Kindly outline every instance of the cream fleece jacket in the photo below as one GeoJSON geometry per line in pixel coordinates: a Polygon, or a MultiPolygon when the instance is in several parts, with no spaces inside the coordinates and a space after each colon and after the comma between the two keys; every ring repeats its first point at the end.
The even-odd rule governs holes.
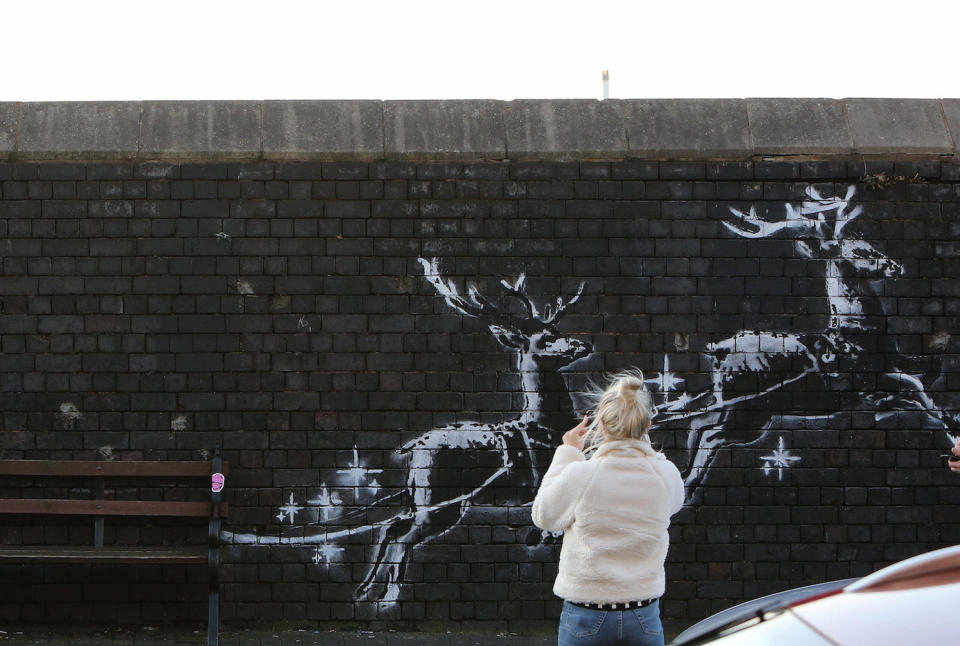
{"type": "Polygon", "coordinates": [[[616,603],[660,597],[665,591],[664,563],[669,543],[668,534],[669,520],[683,505],[683,483],[677,468],[645,440],[604,442],[589,460],[574,446],[560,445],[532,504],[532,522],[545,531],[564,532],[558,573],[553,590],[558,597],[575,602],[616,603]]]}

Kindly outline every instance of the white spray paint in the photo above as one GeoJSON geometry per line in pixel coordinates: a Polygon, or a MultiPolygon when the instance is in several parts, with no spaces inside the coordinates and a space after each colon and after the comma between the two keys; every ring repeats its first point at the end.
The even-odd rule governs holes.
{"type": "MultiPolygon", "coordinates": [[[[763,239],[779,234],[792,239],[799,256],[824,262],[824,293],[829,305],[829,315],[823,332],[802,334],[797,333],[747,330],[706,346],[705,356],[712,362],[712,389],[692,394],[684,392],[673,400],[669,388],[662,387],[660,409],[665,415],[657,419],[657,427],[683,420],[689,421],[688,446],[690,457],[686,479],[688,503],[692,501],[720,448],[755,444],[767,437],[770,430],[796,424],[802,429],[814,420],[821,425],[830,423],[829,417],[765,412],[768,403],[757,401],[804,379],[836,377],[841,360],[847,373],[855,371],[862,349],[854,339],[861,334],[879,334],[875,322],[884,314],[879,296],[883,281],[901,276],[904,268],[869,242],[849,235],[848,225],[864,213],[861,205],[850,208],[857,189],[851,185],[844,196],[825,197],[811,185],[806,190],[807,198],[798,206],[786,204],[784,218],[774,222],[759,217],[754,206],[746,213],[730,207],[733,220],[721,222],[730,231],[743,239],[763,239]]],[[[876,410],[877,421],[905,410],[923,410],[932,422],[945,430],[951,422],[932,400],[918,377],[897,370],[883,374],[881,378],[895,384],[885,390],[895,393],[886,397],[860,392],[863,406],[876,410]]],[[[782,434],[770,456],[764,457],[764,472],[782,478],[784,470],[800,461],[785,448],[782,434]]],[[[652,382],[669,374],[667,362],[663,374],[652,382]]]]}
{"type": "MultiPolygon", "coordinates": [[[[557,333],[556,320],[581,296],[583,284],[573,298],[541,309],[527,296],[525,277],[499,283],[507,292],[500,298],[519,303],[523,315],[509,315],[469,283],[464,294],[441,272],[438,260],[419,259],[425,277],[448,306],[462,316],[484,321],[501,346],[515,353],[525,401],[517,417],[497,425],[467,420],[426,432],[401,447],[396,455],[406,460],[406,483],[400,491],[363,504],[359,510],[338,514],[338,486],[379,493],[378,471],[367,468],[355,448],[352,464],[336,473],[332,487],[322,483],[302,507],[291,494],[287,503],[278,509],[278,520],[292,530],[277,536],[224,532],[224,539],[239,544],[317,546],[312,557],[314,564],[328,563],[340,557],[338,543],[371,531],[376,553],[356,598],[396,602],[411,550],[445,535],[492,484],[521,474],[531,497],[542,476],[532,454],[536,448],[551,448],[556,442],[541,434],[563,415],[548,416],[550,392],[570,400],[558,370],[592,352],[586,343],[557,333]],[[433,475],[454,455],[497,455],[490,467],[464,469],[465,480],[457,491],[440,493],[433,475]],[[401,498],[406,505],[389,518],[351,527],[350,520],[401,498]],[[548,378],[554,387],[544,388],[548,378]]],[[[722,224],[737,236],[749,239],[788,235],[801,257],[822,261],[824,293],[830,310],[822,331],[800,334],[789,331],[744,330],[706,346],[705,355],[711,364],[710,386],[692,393],[664,355],[663,370],[646,381],[658,397],[657,427],[680,423],[686,425],[690,458],[686,478],[688,502],[692,501],[721,448],[757,444],[776,430],[824,428],[835,421],[834,415],[763,411],[764,398],[807,379],[824,379],[842,370],[853,371],[863,349],[849,337],[876,332],[872,322],[882,310],[878,289],[883,281],[902,275],[903,268],[868,242],[850,235],[847,226],[864,212],[861,206],[850,207],[856,189],[851,186],[843,197],[825,197],[811,186],[799,207],[787,203],[783,220],[771,222],[758,217],[754,207],[746,213],[730,208],[735,221],[722,224]],[[752,390],[743,388],[744,381],[757,384],[752,390]]],[[[873,408],[879,421],[904,409],[922,410],[949,432],[948,421],[915,375],[895,370],[882,376],[891,383],[887,399],[875,393],[860,393],[864,406],[873,408]]],[[[780,480],[801,462],[779,434],[775,447],[759,458],[764,474],[780,480]]],[[[677,352],[687,348],[690,340],[675,338],[677,352]]],[[[934,339],[946,345],[950,337],[934,339]]]]}
{"type": "MultiPolygon", "coordinates": [[[[560,434],[573,423],[572,402],[559,369],[589,355],[592,347],[577,339],[559,334],[556,323],[583,293],[584,283],[571,299],[558,298],[541,308],[528,296],[524,274],[513,281],[500,281],[504,291],[499,305],[486,298],[472,283],[462,296],[453,281],[442,276],[437,259],[419,259],[426,278],[449,307],[462,316],[482,320],[501,346],[515,353],[525,404],[517,417],[501,423],[459,422],[424,433],[401,447],[397,456],[407,461],[404,490],[371,503],[368,508],[402,497],[406,505],[388,519],[327,533],[323,526],[294,535],[268,536],[224,532],[224,539],[246,544],[313,544],[327,547],[362,532],[373,532],[377,552],[365,578],[356,591],[356,598],[396,602],[412,549],[441,537],[458,524],[473,502],[493,483],[510,477],[511,483],[530,495],[518,504],[530,504],[546,465],[538,465],[534,451],[554,448],[560,434]],[[439,490],[434,479],[451,459],[492,453],[497,456],[490,467],[472,467],[463,471],[464,480],[455,487],[446,482],[439,490]],[[504,307],[508,301],[519,307],[504,307]]],[[[381,472],[364,466],[355,448],[353,463],[337,472],[339,485],[379,489],[379,483],[370,477],[381,472]]],[[[292,523],[303,510],[292,497],[279,511],[278,520],[292,523]]],[[[333,493],[324,485],[308,503],[322,508],[333,500],[333,493]]],[[[360,510],[336,517],[321,511],[316,517],[327,524],[341,524],[360,510]]],[[[332,552],[315,552],[314,562],[328,561],[332,552]]]]}
{"type": "Polygon", "coordinates": [[[67,430],[71,430],[75,428],[77,421],[83,416],[74,403],[70,402],[65,402],[60,404],[59,411],[56,415],[60,428],[67,430]]]}
{"type": "Polygon", "coordinates": [[[789,450],[785,448],[783,436],[779,436],[778,449],[774,449],[770,455],[762,456],[760,458],[763,462],[763,471],[766,476],[776,470],[778,477],[782,482],[784,469],[790,468],[794,462],[798,462],[802,459],[798,456],[793,456],[789,450]]]}

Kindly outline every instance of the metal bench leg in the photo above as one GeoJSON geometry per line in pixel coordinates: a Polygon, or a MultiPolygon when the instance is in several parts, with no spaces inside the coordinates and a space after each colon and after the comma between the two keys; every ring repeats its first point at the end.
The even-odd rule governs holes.
{"type": "Polygon", "coordinates": [[[207,646],[218,646],[219,609],[219,590],[210,589],[209,596],[208,621],[208,629],[207,646]]]}
{"type": "Polygon", "coordinates": [[[208,530],[209,601],[208,612],[208,637],[207,646],[218,646],[220,580],[218,567],[220,563],[219,555],[220,533],[220,511],[221,493],[223,482],[221,471],[222,467],[222,460],[219,447],[217,447],[212,462],[212,473],[220,477],[219,486],[212,482],[211,493],[211,515],[208,530]]]}

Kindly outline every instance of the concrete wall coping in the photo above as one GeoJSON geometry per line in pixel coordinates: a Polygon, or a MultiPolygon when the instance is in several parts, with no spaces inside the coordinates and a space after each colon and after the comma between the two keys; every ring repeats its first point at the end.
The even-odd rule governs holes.
{"type": "Polygon", "coordinates": [[[86,160],[143,161],[214,161],[218,160],[349,161],[415,160],[419,161],[574,160],[750,160],[774,157],[830,159],[893,158],[960,159],[956,138],[960,133],[960,99],[883,99],[750,98],[746,99],[474,100],[375,101],[366,100],[286,101],[0,102],[0,161],[86,160]]]}

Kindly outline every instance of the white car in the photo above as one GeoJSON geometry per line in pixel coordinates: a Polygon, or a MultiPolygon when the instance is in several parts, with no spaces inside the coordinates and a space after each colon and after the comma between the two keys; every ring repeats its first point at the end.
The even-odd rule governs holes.
{"type": "Polygon", "coordinates": [[[670,646],[692,646],[702,644],[713,646],[874,646],[899,645],[916,646],[960,644],[960,553],[960,545],[919,555],[891,565],[863,578],[825,583],[775,594],[734,607],[701,621],[677,636],[670,646]]]}

